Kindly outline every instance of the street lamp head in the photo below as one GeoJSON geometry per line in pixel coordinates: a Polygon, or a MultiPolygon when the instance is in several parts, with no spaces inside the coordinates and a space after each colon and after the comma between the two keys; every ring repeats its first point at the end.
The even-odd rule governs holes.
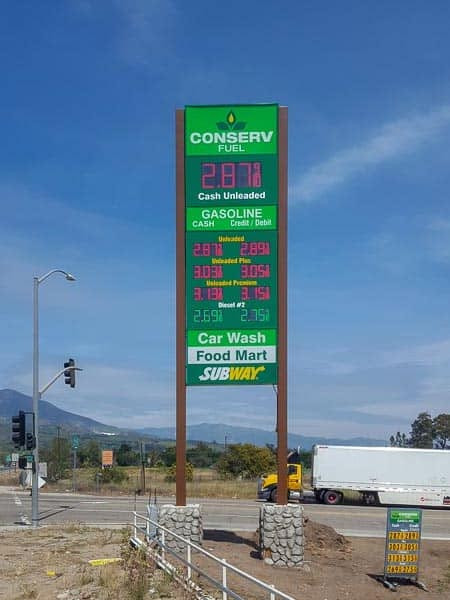
{"type": "Polygon", "coordinates": [[[71,274],[61,269],[53,269],[44,275],[40,277],[34,277],[35,283],[36,286],[44,282],[47,278],[55,273],[59,273],[63,274],[68,281],[76,281],[75,277],[71,274]]]}

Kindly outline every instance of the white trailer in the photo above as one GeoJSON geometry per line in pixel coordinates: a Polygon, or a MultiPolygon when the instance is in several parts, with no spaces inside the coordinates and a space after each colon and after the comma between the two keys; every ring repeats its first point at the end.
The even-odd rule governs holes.
{"type": "Polygon", "coordinates": [[[318,445],[313,447],[312,485],[317,500],[329,504],[338,504],[343,500],[345,492],[349,490],[360,492],[362,501],[368,504],[431,506],[445,508],[450,508],[450,450],[416,449],[389,447],[362,447],[318,445]]]}

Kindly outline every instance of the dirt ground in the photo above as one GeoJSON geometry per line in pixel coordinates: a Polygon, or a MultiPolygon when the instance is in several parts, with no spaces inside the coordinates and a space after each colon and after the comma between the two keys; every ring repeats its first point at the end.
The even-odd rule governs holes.
{"type": "MultiPolygon", "coordinates": [[[[0,531],[0,598],[10,600],[33,598],[38,600],[145,599],[166,598],[176,600],[184,600],[189,597],[158,569],[150,568],[147,579],[141,579],[142,567],[134,551],[129,550],[124,533],[118,530],[85,528],[76,524],[63,527],[46,527],[39,530],[0,531]],[[94,559],[120,557],[122,561],[106,566],[91,566],[88,561],[94,559]]],[[[258,557],[254,533],[205,530],[203,548],[300,600],[377,600],[392,598],[392,593],[373,578],[383,571],[384,540],[361,538],[346,539],[330,528],[310,521],[306,525],[307,550],[304,568],[298,570],[277,568],[265,565],[258,557]]],[[[430,590],[429,594],[411,585],[401,587],[394,597],[398,600],[411,600],[425,598],[432,600],[450,598],[450,546],[448,542],[422,541],[420,577],[430,590]]],[[[236,577],[230,576],[228,581],[245,600],[262,600],[267,597],[250,584],[238,584],[236,577]]],[[[219,568],[215,567],[214,577],[220,577],[219,568]]]]}
{"type": "MultiPolygon", "coordinates": [[[[337,533],[330,527],[310,521],[306,523],[306,550],[304,568],[298,570],[290,569],[282,569],[265,565],[257,556],[255,536],[247,533],[235,534],[223,531],[206,531],[204,537],[204,548],[210,550],[218,556],[228,559],[239,567],[299,600],[381,600],[385,599],[408,600],[420,599],[437,600],[450,599],[450,542],[422,541],[419,579],[424,582],[429,590],[429,594],[413,585],[402,585],[395,594],[376,580],[375,576],[383,573],[384,559],[384,540],[376,538],[345,538],[337,533]]],[[[254,588],[247,587],[247,592],[242,593],[245,600],[259,600],[267,597],[256,593],[254,588]]]]}
{"type": "Polygon", "coordinates": [[[130,548],[124,531],[116,530],[86,528],[77,524],[59,527],[43,527],[38,530],[0,530],[0,598],[7,600],[23,600],[27,599],[46,600],[131,600],[165,598],[184,600],[186,597],[162,571],[143,565],[135,551],[130,548]],[[105,558],[121,558],[120,562],[102,566],[91,566],[88,561],[105,558]],[[147,577],[141,578],[143,572],[147,573],[147,577]]]}

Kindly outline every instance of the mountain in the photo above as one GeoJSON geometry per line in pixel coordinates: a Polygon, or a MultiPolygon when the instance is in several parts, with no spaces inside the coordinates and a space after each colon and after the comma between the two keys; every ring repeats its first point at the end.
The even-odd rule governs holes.
{"type": "MultiPolygon", "coordinates": [[[[253,428],[248,428],[223,424],[201,423],[203,424],[193,425],[187,427],[187,439],[193,441],[216,442],[220,444],[225,443],[229,444],[238,443],[250,443],[261,446],[268,444],[276,444],[276,433],[270,431],[253,428]]],[[[308,450],[315,444],[341,445],[362,446],[387,446],[386,440],[359,437],[347,439],[319,437],[319,436],[310,437],[289,433],[288,436],[288,447],[293,448],[300,447],[308,450]]],[[[145,428],[141,430],[145,434],[166,439],[175,439],[175,428],[145,428]]]]}
{"type": "MultiPolygon", "coordinates": [[[[59,408],[47,401],[41,399],[39,416],[40,426],[49,435],[54,434],[57,426],[64,427],[74,433],[80,433],[89,436],[108,436],[117,442],[121,440],[138,440],[144,438],[167,440],[175,440],[175,427],[164,427],[158,428],[150,427],[137,430],[123,429],[107,425],[92,419],[59,408]]],[[[186,427],[188,441],[218,442],[218,444],[249,443],[260,446],[267,444],[276,444],[276,433],[272,431],[221,424],[203,423],[186,427]]],[[[387,441],[361,437],[348,439],[330,438],[317,436],[310,437],[289,433],[288,438],[288,446],[293,449],[299,446],[303,449],[309,449],[315,444],[366,446],[385,446],[387,441]]],[[[0,421],[7,421],[8,439],[10,435],[10,418],[20,410],[32,411],[32,397],[10,389],[1,389],[0,394],[0,421]]]]}
{"type": "MultiPolygon", "coordinates": [[[[120,429],[106,425],[92,419],[63,410],[44,400],[40,400],[39,407],[39,420],[40,426],[51,425],[55,426],[62,425],[69,427],[74,433],[79,432],[106,433],[118,433],[120,429]]],[[[32,397],[10,389],[2,389],[0,392],[0,417],[9,419],[20,410],[27,412],[32,412],[32,397]]]]}

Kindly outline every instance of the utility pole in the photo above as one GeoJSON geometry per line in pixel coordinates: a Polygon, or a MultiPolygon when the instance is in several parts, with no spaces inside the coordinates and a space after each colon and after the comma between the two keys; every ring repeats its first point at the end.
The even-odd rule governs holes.
{"type": "Polygon", "coordinates": [[[77,458],[77,450],[78,449],[74,448],[73,453],[73,490],[75,493],[76,489],[76,478],[77,458]]]}
{"type": "Polygon", "coordinates": [[[141,489],[143,494],[147,493],[146,492],[145,471],[145,465],[144,458],[145,460],[145,455],[143,447],[143,443],[144,442],[140,441],[140,449],[141,469],[141,489]]]}
{"type": "Polygon", "coordinates": [[[60,437],[60,432],[61,428],[58,424],[57,429],[57,476],[58,480],[60,479],[61,475],[61,458],[60,437]]]}

